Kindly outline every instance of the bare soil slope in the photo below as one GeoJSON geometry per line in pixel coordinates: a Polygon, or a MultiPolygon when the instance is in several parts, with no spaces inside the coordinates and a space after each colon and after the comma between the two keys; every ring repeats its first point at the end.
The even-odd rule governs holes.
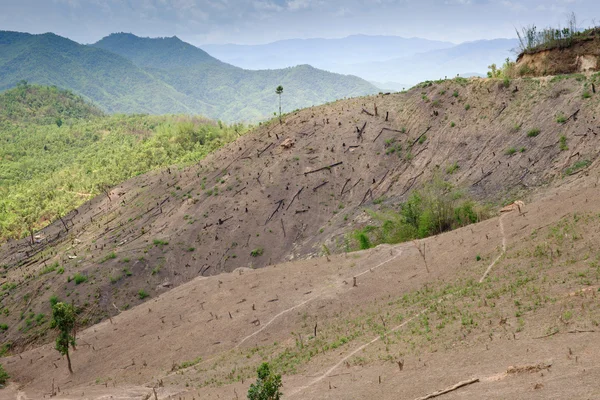
{"type": "Polygon", "coordinates": [[[284,398],[297,399],[414,399],[467,380],[470,384],[444,395],[444,399],[518,398],[523,399],[592,399],[597,397],[600,350],[597,346],[600,320],[600,258],[598,173],[578,175],[566,179],[562,189],[548,192],[520,210],[456,231],[412,243],[380,247],[366,251],[269,266],[258,270],[241,269],[231,274],[197,278],[132,309],[79,333],[78,348],[73,354],[74,376],[67,373],[65,360],[48,344],[2,360],[16,382],[0,393],[4,398],[37,399],[55,392],[57,399],[236,399],[244,397],[258,364],[266,359],[284,375],[284,398]],[[417,250],[427,248],[425,259],[417,250]]]}
{"type": "MultiPolygon", "coordinates": [[[[582,80],[515,80],[507,87],[495,80],[454,80],[427,84],[404,93],[346,100],[285,115],[283,123],[272,121],[194,166],[182,169],[173,168],[137,177],[82,206],[67,217],[68,233],[59,221],[45,229],[33,247],[25,241],[7,243],[0,250],[0,265],[4,265],[2,307],[7,310],[7,331],[0,333],[3,342],[12,341],[16,349],[27,348],[29,342],[53,340],[48,334],[49,297],[54,294],[82,307],[82,324],[91,324],[145,301],[151,303],[161,293],[198,277],[213,275],[245,267],[262,267],[296,259],[306,259],[322,253],[324,243],[332,253],[345,250],[347,233],[367,220],[362,209],[405,200],[411,190],[441,171],[449,181],[465,188],[474,198],[498,204],[519,197],[536,188],[561,184],[566,177],[595,172],[600,128],[597,120],[600,96],[582,97],[594,78],[582,80]],[[451,174],[446,171],[455,164],[459,167],[451,174]]],[[[205,282],[232,279],[233,274],[205,282]]]]}

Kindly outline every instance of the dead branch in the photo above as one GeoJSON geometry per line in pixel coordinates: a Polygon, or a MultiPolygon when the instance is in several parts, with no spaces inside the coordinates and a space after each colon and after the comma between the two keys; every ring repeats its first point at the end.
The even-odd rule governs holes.
{"type": "Polygon", "coordinates": [[[276,208],[267,220],[266,219],[265,226],[272,218],[279,210],[283,204],[284,203],[284,199],[278,201],[274,204],[277,204],[277,206],[276,208]]]}
{"type": "Polygon", "coordinates": [[[283,221],[283,219],[280,219],[282,229],[284,237],[284,238],[286,237],[286,233],[283,221]]]}
{"type": "Polygon", "coordinates": [[[405,186],[406,188],[402,193],[400,196],[402,196],[408,192],[412,187],[420,176],[424,174],[424,171],[420,171],[422,172],[420,173],[414,177],[409,179],[409,180],[405,186]],[[411,182],[410,184],[408,183],[411,182]]]}
{"type": "Polygon", "coordinates": [[[397,130],[388,128],[382,128],[378,135],[377,135],[373,140],[374,143],[381,135],[384,131],[388,131],[402,133],[402,131],[401,130],[397,130]]]}
{"type": "Polygon", "coordinates": [[[258,153],[258,157],[259,157],[267,150],[272,146],[273,146],[273,143],[270,143],[269,145],[258,153]]]}
{"type": "Polygon", "coordinates": [[[325,181],[323,182],[315,187],[315,188],[311,189],[314,191],[312,192],[315,192],[320,188],[328,183],[329,183],[329,181],[325,181]]]}
{"type": "Polygon", "coordinates": [[[425,400],[440,396],[441,395],[451,392],[460,388],[474,383],[479,382],[479,378],[473,378],[473,379],[462,381],[448,388],[431,393],[426,395],[422,397],[417,398],[414,400],[425,400]]]}
{"type": "Polygon", "coordinates": [[[343,186],[342,190],[341,191],[340,196],[344,194],[344,190],[347,185],[351,180],[352,179],[348,178],[343,186]]]}
{"type": "Polygon", "coordinates": [[[370,195],[372,200],[372,190],[369,188],[365,194],[360,204],[358,205],[360,206],[366,201],[367,197],[368,196],[370,195]]]}
{"type": "Polygon", "coordinates": [[[357,139],[358,139],[362,140],[363,138],[362,136],[366,127],[367,122],[365,120],[365,122],[360,130],[358,127],[356,127],[357,131],[357,139]]]}
{"type": "Polygon", "coordinates": [[[340,165],[344,163],[341,161],[336,163],[335,163],[318,169],[309,171],[304,173],[305,176],[314,173],[324,170],[329,170],[334,167],[340,165]]]}
{"type": "Polygon", "coordinates": [[[412,144],[411,147],[415,147],[414,146],[428,131],[433,127],[429,126],[422,134],[418,136],[412,144]]]}
{"type": "Polygon", "coordinates": [[[426,243],[423,243],[423,251],[418,244],[414,239],[413,242],[413,243],[419,252],[421,256],[423,259],[427,272],[430,273],[426,260],[426,256],[425,252],[426,250],[426,243]]]}
{"type": "Polygon", "coordinates": [[[287,205],[286,211],[288,210],[293,203],[294,201],[300,194],[304,188],[303,186],[294,196],[288,206],[287,205]]]}
{"type": "Polygon", "coordinates": [[[374,116],[374,114],[370,113],[370,112],[363,108],[362,109],[362,113],[364,113],[370,116],[374,116]]]}
{"type": "Polygon", "coordinates": [[[235,196],[247,188],[248,187],[243,187],[243,188],[236,192],[235,193],[233,196],[235,196]]]}

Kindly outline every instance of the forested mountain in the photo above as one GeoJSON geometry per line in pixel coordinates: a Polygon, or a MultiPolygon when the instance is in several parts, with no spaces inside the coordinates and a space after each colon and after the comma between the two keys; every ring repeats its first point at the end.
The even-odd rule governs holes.
{"type": "Polygon", "coordinates": [[[330,73],[305,65],[282,69],[251,71],[229,65],[212,57],[202,50],[186,43],[175,37],[169,38],[141,38],[131,34],[120,33],[111,35],[92,45],[120,55],[129,59],[180,92],[205,104],[214,105],[215,113],[207,112],[208,115],[230,121],[244,119],[256,120],[275,111],[276,97],[273,88],[280,84],[284,86],[284,95],[283,106],[285,112],[334,100],[341,97],[349,97],[378,92],[373,85],[357,77],[330,73]]]}
{"type": "Polygon", "coordinates": [[[89,47],[50,33],[38,35],[14,32],[0,31],[0,91],[13,87],[21,80],[69,89],[96,103],[107,113],[137,113],[168,114],[175,113],[198,114],[229,121],[265,119],[276,110],[277,98],[274,89],[277,85],[284,85],[283,111],[324,103],[339,98],[369,94],[379,91],[373,85],[359,78],[325,72],[307,66],[267,71],[247,71],[216,60],[205,52],[176,38],[143,39],[131,34],[114,34],[89,47]]]}
{"type": "Polygon", "coordinates": [[[180,93],[123,57],[102,49],[82,45],[51,33],[39,35],[1,31],[0,36],[0,91],[14,86],[21,80],[44,85],[52,85],[71,90],[97,103],[104,110],[111,113],[118,112],[130,113],[134,112],[163,114],[168,113],[192,113],[200,111],[197,102],[180,93]]]}
{"type": "Polygon", "coordinates": [[[106,115],[71,92],[54,88],[21,83],[16,87],[0,94],[0,242],[9,237],[19,237],[58,218],[104,190],[136,175],[164,166],[196,162],[212,151],[233,140],[246,131],[247,127],[240,124],[229,126],[198,117],[130,115],[106,115]]]}
{"type": "Polygon", "coordinates": [[[29,123],[40,124],[54,124],[61,125],[72,120],[87,119],[102,116],[103,112],[95,106],[86,102],[83,98],[69,91],[60,89],[56,87],[38,86],[29,85],[24,80],[14,89],[0,94],[0,122],[11,122],[17,124],[25,124],[29,123]]]}

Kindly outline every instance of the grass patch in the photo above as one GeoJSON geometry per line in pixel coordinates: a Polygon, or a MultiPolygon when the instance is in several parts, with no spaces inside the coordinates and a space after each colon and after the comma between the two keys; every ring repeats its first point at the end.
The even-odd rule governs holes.
{"type": "Polygon", "coordinates": [[[565,170],[565,175],[571,175],[582,169],[587,168],[590,164],[591,166],[591,161],[587,160],[581,160],[576,162],[570,167],[565,170]]]}
{"type": "Polygon", "coordinates": [[[100,260],[100,263],[103,263],[109,260],[114,259],[118,256],[116,254],[115,252],[111,252],[100,260]]]}
{"type": "Polygon", "coordinates": [[[537,137],[540,133],[541,132],[540,129],[536,128],[533,128],[527,132],[527,137],[537,137]]]}
{"type": "Polygon", "coordinates": [[[250,254],[253,257],[258,257],[263,255],[264,249],[261,247],[260,247],[252,250],[250,254]]]}
{"type": "Polygon", "coordinates": [[[144,289],[140,289],[138,292],[138,298],[142,300],[148,297],[149,297],[149,295],[144,289]]]}

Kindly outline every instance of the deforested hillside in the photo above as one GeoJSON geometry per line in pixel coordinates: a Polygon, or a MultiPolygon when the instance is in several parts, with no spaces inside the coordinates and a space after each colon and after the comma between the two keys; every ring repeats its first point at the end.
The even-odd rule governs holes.
{"type": "Polygon", "coordinates": [[[594,171],[598,155],[598,97],[582,95],[599,76],[534,80],[459,79],[425,83],[406,92],[345,100],[284,115],[281,122],[274,119],[188,168],[169,168],[135,177],[97,197],[40,232],[33,244],[26,240],[12,241],[1,247],[0,264],[5,265],[2,305],[7,311],[7,329],[0,334],[17,348],[36,340],[49,341],[47,319],[34,317],[48,314],[50,296],[71,300],[80,307],[81,323],[87,325],[131,307],[197,277],[229,272],[244,267],[257,268],[293,260],[344,252],[367,246],[353,234],[361,230],[372,244],[377,242],[373,232],[388,221],[380,216],[399,211],[416,191],[432,181],[442,181],[447,189],[489,210],[572,180],[594,171]]]}

